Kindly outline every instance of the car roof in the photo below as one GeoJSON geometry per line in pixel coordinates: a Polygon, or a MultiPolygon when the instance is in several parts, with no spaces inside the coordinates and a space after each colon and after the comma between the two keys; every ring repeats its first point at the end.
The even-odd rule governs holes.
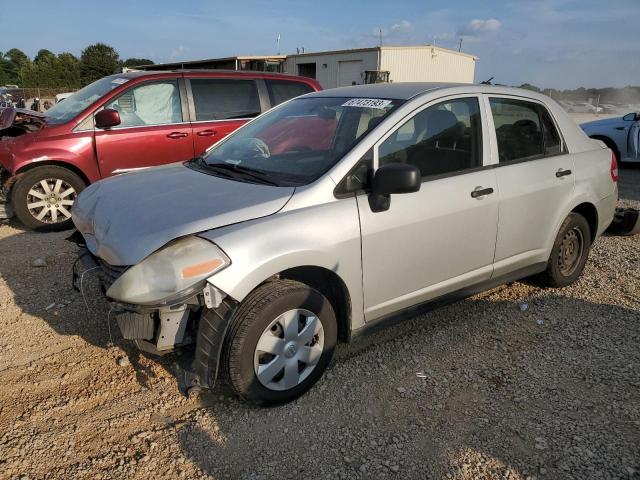
{"type": "Polygon", "coordinates": [[[143,76],[150,76],[172,74],[221,74],[226,76],[230,75],[239,76],[250,76],[281,77],[284,79],[294,79],[298,80],[303,79],[306,81],[315,82],[316,80],[312,78],[298,76],[274,72],[244,70],[222,69],[176,69],[172,70],[133,70],[122,73],[112,75],[112,76],[126,78],[137,78],[143,76]]]}
{"type": "Polygon", "coordinates": [[[327,97],[378,98],[408,100],[426,93],[437,91],[451,90],[452,94],[472,91],[474,93],[486,93],[514,95],[538,99],[544,96],[535,92],[519,88],[498,85],[451,83],[417,82],[398,82],[392,83],[368,84],[334,88],[308,94],[304,97],[327,97]]]}

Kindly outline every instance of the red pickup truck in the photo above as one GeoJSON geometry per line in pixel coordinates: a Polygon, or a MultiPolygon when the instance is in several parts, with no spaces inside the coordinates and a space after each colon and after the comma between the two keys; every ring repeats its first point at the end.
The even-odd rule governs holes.
{"type": "Polygon", "coordinates": [[[294,97],[322,89],[314,79],[268,73],[213,70],[181,71],[167,72],[131,72],[105,77],[81,89],[43,114],[11,108],[0,110],[0,203],[5,203],[5,210],[12,210],[25,226],[40,230],[61,230],[71,226],[70,209],[76,197],[85,186],[100,179],[137,169],[189,159],[200,155],[209,147],[254,117],[276,105],[294,97]]]}

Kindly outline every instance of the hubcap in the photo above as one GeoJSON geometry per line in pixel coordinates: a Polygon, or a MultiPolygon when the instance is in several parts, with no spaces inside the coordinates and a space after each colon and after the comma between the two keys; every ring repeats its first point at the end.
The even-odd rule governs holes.
{"type": "Polygon", "coordinates": [[[51,178],[42,180],[31,187],[27,194],[27,206],[28,210],[33,217],[40,222],[53,224],[63,222],[71,218],[70,208],[73,204],[77,195],[75,189],[66,182],[60,179],[51,178]]]}
{"type": "Polygon", "coordinates": [[[322,324],[316,315],[308,310],[296,309],[285,312],[272,321],[263,332],[257,343],[254,355],[254,369],[259,382],[265,387],[271,390],[281,391],[293,388],[305,380],[315,368],[323,352],[324,338],[324,332],[322,324]]]}
{"type": "Polygon", "coordinates": [[[561,243],[559,252],[558,261],[559,270],[564,277],[569,276],[573,274],[577,268],[582,257],[584,246],[584,242],[582,233],[580,229],[575,227],[565,234],[561,243]]]}

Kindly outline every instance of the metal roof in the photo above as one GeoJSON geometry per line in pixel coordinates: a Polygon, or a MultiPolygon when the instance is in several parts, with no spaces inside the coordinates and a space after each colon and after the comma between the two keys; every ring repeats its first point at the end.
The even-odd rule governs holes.
{"type": "Polygon", "coordinates": [[[474,55],[429,44],[423,45],[404,45],[400,46],[394,45],[386,45],[353,49],[325,51],[307,52],[287,55],[287,58],[298,57],[317,56],[337,54],[344,54],[366,52],[384,50],[397,50],[401,49],[405,50],[418,49],[433,49],[449,53],[472,58],[478,61],[478,57],[474,55]]]}

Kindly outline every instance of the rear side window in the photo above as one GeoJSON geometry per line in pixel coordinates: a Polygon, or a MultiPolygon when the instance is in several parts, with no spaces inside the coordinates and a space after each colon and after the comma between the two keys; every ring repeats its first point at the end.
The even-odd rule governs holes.
{"type": "Polygon", "coordinates": [[[304,83],[285,80],[265,80],[269,95],[270,101],[272,106],[275,106],[288,100],[296,97],[302,95],[312,92],[313,90],[310,86],[304,83]]]}
{"type": "Polygon", "coordinates": [[[255,81],[251,80],[221,79],[190,79],[197,122],[199,121],[234,119],[255,117],[261,113],[259,97],[255,81]]]}
{"type": "Polygon", "coordinates": [[[179,90],[176,80],[143,84],[127,90],[115,100],[104,106],[118,111],[121,119],[120,127],[128,127],[179,123],[183,121],[182,116],[179,90]]]}
{"type": "Polygon", "coordinates": [[[520,161],[529,160],[562,153],[562,143],[558,132],[547,110],[539,104],[520,100],[499,98],[491,98],[490,102],[495,128],[500,162],[520,161]]]}
{"type": "Polygon", "coordinates": [[[541,120],[542,120],[544,148],[546,156],[557,155],[562,153],[562,144],[560,136],[556,127],[549,113],[546,108],[539,106],[540,116],[541,120]]]}
{"type": "Polygon", "coordinates": [[[423,177],[427,177],[468,170],[482,166],[482,131],[478,99],[474,97],[456,99],[436,104],[421,111],[404,123],[381,144],[378,149],[379,166],[389,163],[407,163],[418,167],[423,177]]]}

